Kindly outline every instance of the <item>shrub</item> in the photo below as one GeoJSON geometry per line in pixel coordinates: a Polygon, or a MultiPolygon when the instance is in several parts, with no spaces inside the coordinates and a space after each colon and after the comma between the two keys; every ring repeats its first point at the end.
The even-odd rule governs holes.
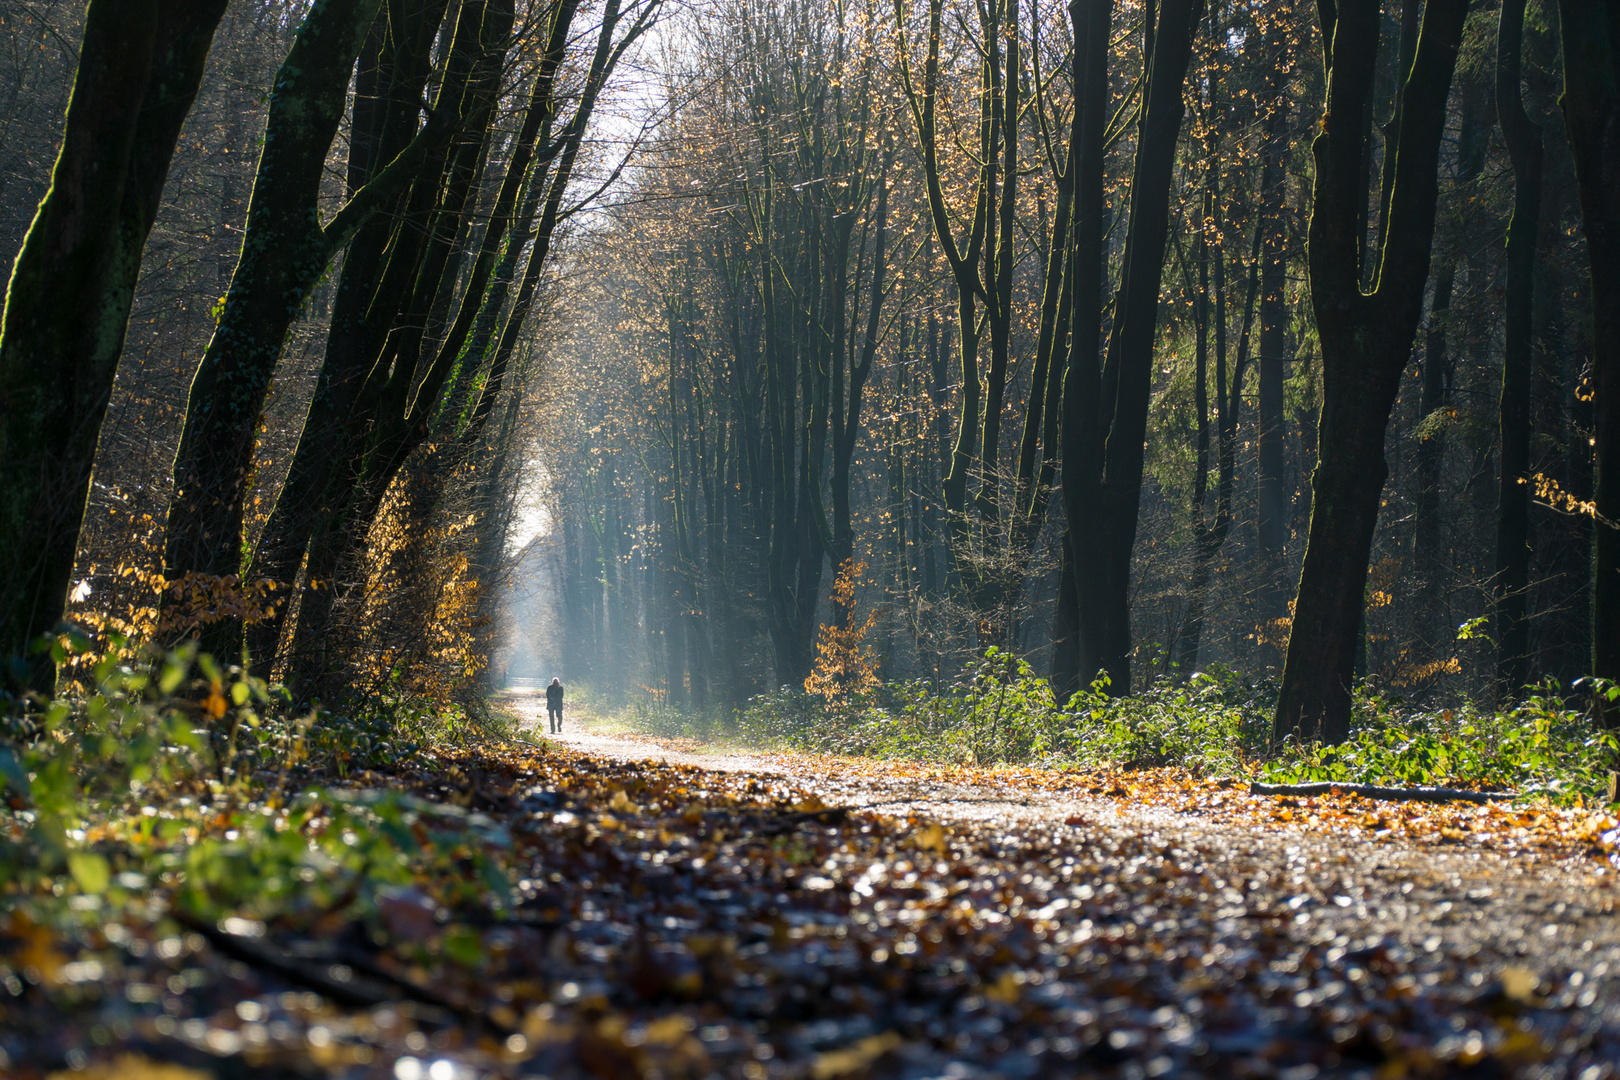
{"type": "MultiPolygon", "coordinates": [[[[1522,703],[1498,712],[1469,704],[1453,709],[1416,709],[1364,687],[1355,694],[1351,736],[1340,746],[1269,745],[1277,689],[1271,680],[1254,681],[1226,668],[1211,668],[1182,682],[1160,677],[1136,694],[1110,698],[1103,680],[1058,708],[1048,684],[1017,658],[994,648],[940,694],[923,682],[891,682],[836,707],[790,686],[749,700],[737,730],[746,741],[838,754],[989,764],[1035,763],[1058,768],[1140,768],[1175,766],[1206,774],[1253,775],[1277,782],[1339,781],[1409,785],[1442,785],[1518,792],[1562,802],[1602,797],[1607,765],[1620,757],[1620,739],[1587,712],[1567,705],[1551,683],[1522,703]]],[[[1609,702],[1620,702],[1620,687],[1593,683],[1609,702]]]]}
{"type": "MultiPolygon", "coordinates": [[[[1586,711],[1569,707],[1551,682],[1524,701],[1504,711],[1482,710],[1469,702],[1456,709],[1410,710],[1378,694],[1364,691],[1357,695],[1351,736],[1338,746],[1286,746],[1265,771],[1267,778],[1282,782],[1337,781],[1455,786],[1486,790],[1509,790],[1566,801],[1603,795],[1602,763],[1615,760],[1620,740],[1586,711]]],[[[1620,690],[1606,683],[1593,688],[1611,701],[1620,699],[1620,690]]]]}
{"type": "MultiPolygon", "coordinates": [[[[120,640],[81,671],[81,679],[52,700],[11,700],[0,735],[0,783],[8,800],[0,813],[0,833],[15,842],[0,855],[0,882],[33,872],[51,875],[73,867],[71,837],[169,798],[207,797],[235,804],[277,797],[290,786],[323,775],[345,777],[360,769],[410,764],[434,742],[488,729],[457,711],[443,711],[407,699],[357,701],[344,712],[292,714],[286,694],[234,668],[223,668],[190,644],[162,655],[120,640]]],[[[68,634],[53,644],[58,665],[89,648],[84,640],[68,634]]]]}
{"type": "Polygon", "coordinates": [[[1176,765],[1207,773],[1239,773],[1247,770],[1249,762],[1263,755],[1269,735],[1274,691],[1269,683],[1254,684],[1227,668],[1212,668],[1178,684],[1167,678],[1156,679],[1138,694],[1109,698],[1105,679],[1071,700],[1066,711],[1069,721],[1053,756],[1066,765],[1081,767],[1149,767],[1176,765]]]}

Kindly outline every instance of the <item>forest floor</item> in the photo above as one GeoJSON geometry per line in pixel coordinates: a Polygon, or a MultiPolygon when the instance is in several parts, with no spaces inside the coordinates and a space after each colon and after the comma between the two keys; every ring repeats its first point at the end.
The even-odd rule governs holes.
{"type": "MultiPolygon", "coordinates": [[[[1365,1072],[1380,1076],[1527,1073],[1596,1079],[1620,1073],[1620,927],[1615,918],[1614,819],[1581,811],[1523,812],[1492,806],[1375,803],[1357,798],[1283,799],[1250,796],[1243,785],[1164,769],[1106,776],[1028,769],[980,769],[751,751],[654,738],[585,713],[548,740],[618,768],[700,770],[789,785],[855,820],[884,821],[888,863],[838,856],[836,827],[800,874],[785,872],[772,884],[839,897],[842,920],[808,919],[799,958],[775,956],[762,967],[816,971],[800,1002],[818,1017],[786,1045],[815,1050],[804,1030],[840,1034],[827,1043],[883,1052],[892,1072],[910,1076],[1031,1075],[1077,1067],[1135,1076],[1219,1074],[1292,1077],[1365,1072]]],[[[545,730],[543,711],[519,696],[511,702],[537,734],[545,730]]],[[[834,1076],[824,1046],[811,1075],[834,1076]]]]}
{"type": "Polygon", "coordinates": [[[161,890],[87,938],[13,918],[6,933],[27,985],[4,969],[12,1004],[0,997],[0,1075],[182,1080],[299,1077],[471,1080],[476,1077],[798,1080],[1070,1076],[1165,1077],[1614,1077],[1620,1056],[1620,924],[1615,917],[1614,818],[1590,811],[1375,803],[1355,798],[1279,799],[1250,796],[1242,783],[1165,770],[1110,774],[957,767],[768,753],[656,740],[574,712],[560,738],[547,736],[539,697],[508,699],[536,742],[488,745],[349,779],[343,806],[406,792],[418,835],[449,836],[450,861],[425,866],[411,885],[333,884],[325,901],[262,919],[189,915],[181,892],[161,890]],[[490,904],[470,839],[455,840],[452,825],[484,837],[519,886],[508,905],[490,904]]]}

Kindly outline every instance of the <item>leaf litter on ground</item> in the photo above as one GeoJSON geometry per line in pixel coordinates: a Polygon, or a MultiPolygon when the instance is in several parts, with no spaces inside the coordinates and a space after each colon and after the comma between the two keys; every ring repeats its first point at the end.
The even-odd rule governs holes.
{"type": "Polygon", "coordinates": [[[1603,1080],[1620,1060],[1620,936],[1613,927],[1613,820],[1588,812],[1249,797],[1242,786],[1169,770],[1097,774],[927,766],[779,754],[770,773],[607,759],[546,744],[467,750],[308,797],[301,810],[213,807],[200,792],[166,831],[121,824],[96,839],[111,876],[20,901],[0,918],[0,1070],[10,1076],[561,1078],[1121,1077],[1526,1076],[1603,1080]],[[162,868],[189,844],[219,848],[209,880],[162,868]],[[242,850],[251,813],[272,822],[257,838],[298,849],[277,861],[242,850]],[[155,876],[142,883],[125,853],[139,846],[155,876]],[[314,841],[342,829],[348,862],[314,841]],[[1021,812],[1018,799],[1055,797],[1064,805],[1021,812]],[[985,816],[941,812],[978,798],[985,816]],[[349,834],[368,821],[388,843],[349,834]]]}

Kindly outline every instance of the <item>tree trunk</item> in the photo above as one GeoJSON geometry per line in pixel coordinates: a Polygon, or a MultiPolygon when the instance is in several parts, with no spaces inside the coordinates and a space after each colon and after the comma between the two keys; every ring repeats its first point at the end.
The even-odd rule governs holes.
{"type": "MultiPolygon", "coordinates": [[[[390,240],[402,226],[403,191],[362,226],[347,250],[339,278],[322,367],[286,479],[279,490],[245,576],[278,583],[271,615],[246,627],[248,652],[255,674],[268,679],[294,600],[291,592],[322,508],[331,504],[325,488],[350,439],[348,420],[389,330],[389,314],[397,309],[398,297],[381,295],[381,282],[390,240]]],[[[347,189],[350,198],[407,145],[416,132],[420,103],[431,68],[431,46],[445,15],[446,0],[420,0],[384,34],[384,20],[377,19],[360,71],[375,88],[368,107],[357,106],[351,128],[347,189]]]]}
{"type": "Polygon", "coordinates": [[[1091,431],[1082,434],[1084,451],[1078,458],[1065,457],[1065,485],[1080,488],[1081,501],[1070,521],[1079,614],[1078,653],[1081,673],[1105,671],[1112,694],[1128,694],[1131,687],[1129,593],[1131,558],[1137,528],[1161,276],[1168,233],[1171,181],[1183,110],[1183,86],[1202,5],[1198,0],[1166,0],[1159,12],[1145,94],[1131,194],[1131,215],[1115,315],[1101,378],[1098,415],[1091,431]]]}
{"type": "Polygon", "coordinates": [[[1526,0],[1504,0],[1500,11],[1496,78],[1496,107],[1514,173],[1514,203],[1506,241],[1505,345],[1499,415],[1500,446],[1499,493],[1496,537],[1495,622],[1497,692],[1502,699],[1515,697],[1531,679],[1527,607],[1530,560],[1529,532],[1530,404],[1532,364],[1533,298],[1541,196],[1542,145],[1540,128],[1529,119],[1522,102],[1520,51],[1526,0]]]}
{"type": "Polygon", "coordinates": [[[1444,613],[1443,581],[1449,569],[1442,525],[1441,471],[1447,446],[1445,417],[1435,415],[1448,404],[1453,368],[1450,311],[1456,269],[1467,234],[1477,218],[1473,185],[1483,168],[1490,134],[1483,84],[1473,79],[1458,88],[1461,104],[1454,192],[1458,204],[1434,245],[1443,263],[1435,274],[1428,329],[1424,340],[1419,407],[1419,443],[1416,451],[1415,476],[1416,484],[1412,554],[1418,580],[1414,614],[1416,655],[1420,665],[1438,662],[1455,632],[1444,613]]]}
{"type": "MultiPolygon", "coordinates": [[[[436,115],[392,162],[379,172],[323,227],[318,216],[319,189],[329,147],[344,113],[350,76],[379,0],[321,0],[312,6],[275,81],[240,259],[219,322],[192,383],[174,473],[175,482],[165,542],[165,573],[172,583],[192,578],[204,587],[234,581],[242,568],[242,523],[259,423],[285,337],[331,258],[369,217],[408,183],[430,149],[453,126],[454,116],[436,115]]],[[[240,643],[240,621],[204,611],[206,647],[228,654],[240,643]]]]}
{"type": "Polygon", "coordinates": [[[1321,6],[1328,75],[1327,102],[1320,132],[1313,146],[1316,165],[1308,257],[1312,301],[1322,347],[1324,388],[1308,545],[1297,597],[1273,733],[1275,742],[1293,736],[1336,744],[1348,736],[1354,665],[1371,544],[1387,469],[1383,451],[1384,432],[1421,314],[1438,193],[1437,165],[1449,91],[1468,0],[1429,0],[1411,71],[1400,90],[1404,97],[1389,210],[1381,222],[1380,264],[1370,293],[1359,286],[1357,222],[1367,193],[1362,178],[1370,149],[1364,125],[1376,59],[1380,13],[1378,0],[1351,0],[1336,7],[1321,6]]]}
{"type": "Polygon", "coordinates": [[[1061,490],[1066,524],[1062,566],[1053,633],[1052,685],[1061,701],[1090,685],[1098,670],[1092,663],[1098,649],[1083,641],[1076,568],[1083,549],[1081,536],[1090,512],[1090,497],[1095,489],[1095,462],[1100,450],[1098,435],[1101,374],[1099,360],[1102,331],[1104,281],[1105,145],[1109,83],[1107,72],[1114,0],[1073,0],[1068,8],[1075,42],[1074,89],[1079,130],[1071,152],[1074,193],[1070,278],[1072,344],[1062,392],[1061,456],[1063,481],[1061,490]]]}
{"type": "MultiPolygon", "coordinates": [[[[0,327],[0,467],[7,479],[0,487],[0,564],[8,568],[0,587],[0,655],[24,655],[37,637],[54,629],[64,611],[100,428],[112,387],[147,237],[154,221],[179,133],[200,84],[212,38],[225,7],[223,0],[94,0],[86,12],[78,69],[50,186],[14,264],[0,327]]],[[[48,694],[54,685],[55,668],[47,652],[29,661],[29,688],[48,694]]]]}
{"type": "MultiPolygon", "coordinates": [[[[1592,371],[1595,428],[1594,529],[1592,631],[1592,675],[1620,681],[1620,186],[1615,179],[1620,170],[1620,0],[1559,0],[1565,79],[1562,107],[1576,175],[1591,280],[1593,316],[1592,371]]],[[[1620,709],[1606,712],[1610,724],[1620,724],[1620,709]]]]}

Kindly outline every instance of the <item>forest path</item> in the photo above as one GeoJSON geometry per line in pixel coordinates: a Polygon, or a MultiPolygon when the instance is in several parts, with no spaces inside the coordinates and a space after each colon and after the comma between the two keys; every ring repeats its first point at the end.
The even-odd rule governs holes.
{"type": "MultiPolygon", "coordinates": [[[[1468,1075],[1613,1080],[1620,1057],[1620,921],[1616,917],[1614,818],[1585,811],[1253,797],[1244,785],[1167,770],[1107,774],[971,767],[756,751],[647,736],[620,719],[570,708],[561,736],[547,736],[543,696],[533,692],[507,697],[528,731],[558,750],[522,803],[560,847],[596,858],[568,895],[626,927],[666,926],[667,939],[630,956],[709,952],[716,940],[734,941],[699,1030],[715,1032],[719,1017],[762,1033],[776,1048],[757,1052],[740,1043],[721,1074],[734,1076],[748,1054],[771,1053],[803,1075],[833,1076],[882,1056],[871,1076],[1017,1079],[1085,1073],[1126,1078],[1244,1076],[1297,1080],[1468,1075]],[[591,876],[599,865],[643,868],[606,890],[591,876]],[[776,800],[775,818],[743,808],[749,800],[776,800]]],[[[641,975],[582,960],[576,978],[610,984],[641,975]]]]}
{"type": "MultiPolygon", "coordinates": [[[[1350,941],[1395,939],[1419,953],[1448,955],[1488,980],[1506,966],[1523,966],[1545,977],[1587,972],[1574,985],[1602,983],[1603,999],[1620,1006],[1620,920],[1615,919],[1617,873],[1600,859],[1450,843],[1439,845],[1355,836],[1318,828],[1232,823],[1120,798],[1100,798],[1027,790],[999,783],[950,783],[859,768],[814,772],[814,760],[764,751],[752,753],[628,731],[623,721],[570,709],[561,736],[548,735],[543,695],[518,693],[507,698],[530,732],[588,756],[618,763],[654,762],[782,779],[819,796],[826,804],[963,826],[1005,825],[1009,830],[1077,826],[1138,845],[1144,838],[1159,850],[1176,849],[1223,874],[1239,888],[1224,897],[1253,915],[1269,903],[1292,919],[1308,911],[1312,937],[1347,935],[1350,941]]],[[[1269,807],[1275,803],[1255,796],[1253,802],[1269,807]]]]}

